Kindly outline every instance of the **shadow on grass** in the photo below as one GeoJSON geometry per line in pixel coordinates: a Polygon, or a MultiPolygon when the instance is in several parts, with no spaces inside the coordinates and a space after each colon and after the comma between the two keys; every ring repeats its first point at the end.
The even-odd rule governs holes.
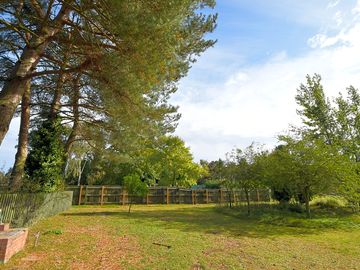
{"type": "Polygon", "coordinates": [[[116,223],[116,220],[122,219],[127,222],[145,226],[158,226],[165,229],[179,230],[186,232],[196,232],[210,234],[222,234],[236,236],[254,237],[261,238],[280,236],[287,236],[316,234],[323,233],[325,229],[334,229],[334,227],[318,226],[321,222],[338,224],[331,221],[340,218],[337,216],[308,220],[292,215],[288,219],[283,214],[275,213],[272,211],[266,212],[266,210],[254,211],[253,215],[249,217],[245,215],[245,209],[241,206],[234,209],[229,209],[217,207],[189,207],[173,206],[151,207],[147,208],[142,206],[140,209],[134,209],[133,213],[128,214],[125,208],[80,208],[76,208],[71,212],[65,213],[61,215],[68,216],[97,217],[101,216],[105,217],[109,217],[109,222],[116,223]],[[308,225],[315,222],[315,226],[308,225]]]}

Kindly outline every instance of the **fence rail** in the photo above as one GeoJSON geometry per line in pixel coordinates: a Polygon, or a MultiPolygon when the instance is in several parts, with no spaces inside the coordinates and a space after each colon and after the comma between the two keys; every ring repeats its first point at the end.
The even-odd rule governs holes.
{"type": "MultiPolygon", "coordinates": [[[[123,205],[131,203],[130,202],[138,204],[195,204],[218,203],[229,203],[246,202],[246,193],[242,190],[231,191],[222,189],[203,189],[199,190],[179,188],[169,187],[150,187],[147,195],[143,197],[139,197],[128,194],[124,188],[120,186],[89,186],[68,186],[66,190],[73,191],[73,205],[94,205],[115,204],[119,204],[123,205]]],[[[271,192],[267,189],[259,189],[250,191],[250,200],[253,202],[269,202],[271,199],[271,192]]]]}
{"type": "Polygon", "coordinates": [[[20,198],[19,194],[1,194],[0,199],[1,218],[0,222],[10,222],[13,218],[14,215],[17,208],[15,207],[20,198]]]}

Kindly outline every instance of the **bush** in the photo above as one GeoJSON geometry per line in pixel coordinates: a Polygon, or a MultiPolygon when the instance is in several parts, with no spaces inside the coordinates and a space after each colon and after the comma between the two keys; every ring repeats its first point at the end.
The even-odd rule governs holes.
{"type": "Polygon", "coordinates": [[[291,193],[286,189],[273,189],[272,196],[274,199],[282,203],[286,202],[285,203],[290,201],[291,197],[291,193]]]}
{"type": "Polygon", "coordinates": [[[304,209],[302,205],[298,203],[282,203],[278,205],[277,204],[277,208],[282,211],[287,211],[295,213],[303,213],[304,211],[304,209]]]}
{"type": "Polygon", "coordinates": [[[219,181],[215,180],[209,180],[204,183],[206,189],[220,189],[221,187],[221,183],[219,181]]]}
{"type": "Polygon", "coordinates": [[[310,203],[311,206],[322,208],[334,208],[345,207],[347,203],[345,199],[341,197],[337,196],[320,196],[322,197],[317,197],[313,199],[310,203]]]}

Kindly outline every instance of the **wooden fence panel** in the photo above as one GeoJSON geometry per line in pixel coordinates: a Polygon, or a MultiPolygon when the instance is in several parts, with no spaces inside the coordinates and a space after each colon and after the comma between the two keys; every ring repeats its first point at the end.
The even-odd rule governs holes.
{"type": "MultiPolygon", "coordinates": [[[[235,190],[231,191],[222,189],[200,189],[196,190],[172,187],[150,187],[147,195],[143,197],[131,196],[133,195],[127,193],[121,186],[70,186],[66,189],[73,192],[73,204],[97,205],[116,204],[125,205],[131,202],[137,204],[195,204],[218,203],[234,203],[245,202],[246,200],[245,192],[242,190],[235,190]]],[[[269,202],[271,199],[271,195],[269,189],[260,189],[258,190],[252,190],[249,194],[251,202],[269,202]]],[[[6,197],[0,200],[9,200],[10,204],[10,199],[6,197]]],[[[9,216],[11,213],[7,213],[9,216]]]]}
{"type": "Polygon", "coordinates": [[[9,223],[16,226],[22,226],[30,224],[37,221],[38,219],[52,215],[69,208],[75,202],[72,199],[74,193],[67,191],[66,192],[46,193],[0,193],[0,207],[2,214],[2,222],[9,223]]]}

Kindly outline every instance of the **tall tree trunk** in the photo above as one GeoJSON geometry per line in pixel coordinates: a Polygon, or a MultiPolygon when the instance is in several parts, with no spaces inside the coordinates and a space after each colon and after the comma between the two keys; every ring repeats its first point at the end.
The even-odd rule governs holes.
{"type": "Polygon", "coordinates": [[[230,189],[230,192],[228,193],[229,197],[228,195],[229,201],[229,207],[232,208],[232,189],[230,189]]]}
{"type": "Polygon", "coordinates": [[[21,187],[22,178],[24,174],[24,167],[28,152],[29,122],[30,124],[30,89],[31,81],[32,80],[28,79],[23,97],[22,96],[21,111],[21,120],[19,133],[18,144],[17,152],[15,158],[15,162],[12,170],[10,183],[11,187],[11,190],[15,191],[21,187]]]}
{"type": "Polygon", "coordinates": [[[69,45],[67,49],[64,54],[63,60],[61,65],[61,69],[62,73],[60,73],[57,82],[55,90],[53,99],[50,110],[50,119],[54,120],[57,117],[61,107],[61,98],[65,81],[67,77],[67,75],[63,72],[67,65],[70,52],[73,46],[72,47],[71,39],[72,33],[69,33],[68,39],[69,45]]]}
{"type": "Polygon", "coordinates": [[[250,215],[250,196],[249,191],[248,189],[244,189],[246,197],[247,207],[247,214],[250,215]]]}
{"type": "Polygon", "coordinates": [[[52,103],[51,105],[49,118],[53,120],[57,117],[60,110],[61,104],[61,99],[63,87],[66,77],[66,75],[62,73],[59,76],[56,86],[52,103]]]}
{"type": "Polygon", "coordinates": [[[306,214],[307,218],[311,218],[310,203],[310,189],[309,187],[305,187],[305,200],[306,214]]]}
{"type": "Polygon", "coordinates": [[[28,78],[36,67],[41,57],[41,55],[49,44],[50,38],[57,34],[62,28],[65,20],[68,16],[70,11],[68,5],[63,5],[54,21],[45,23],[37,33],[37,34],[32,37],[29,45],[25,47],[19,61],[15,65],[12,70],[8,80],[6,81],[2,90],[0,93],[0,113],[1,117],[0,126],[0,146],[9,128],[10,123],[24,93],[26,89],[28,78]]]}
{"type": "Polygon", "coordinates": [[[79,131],[79,127],[80,115],[79,109],[80,89],[80,80],[81,76],[79,73],[74,80],[74,84],[72,101],[73,113],[74,120],[71,133],[70,134],[67,140],[65,147],[65,152],[67,156],[69,156],[71,149],[72,145],[75,141],[79,131]]]}

